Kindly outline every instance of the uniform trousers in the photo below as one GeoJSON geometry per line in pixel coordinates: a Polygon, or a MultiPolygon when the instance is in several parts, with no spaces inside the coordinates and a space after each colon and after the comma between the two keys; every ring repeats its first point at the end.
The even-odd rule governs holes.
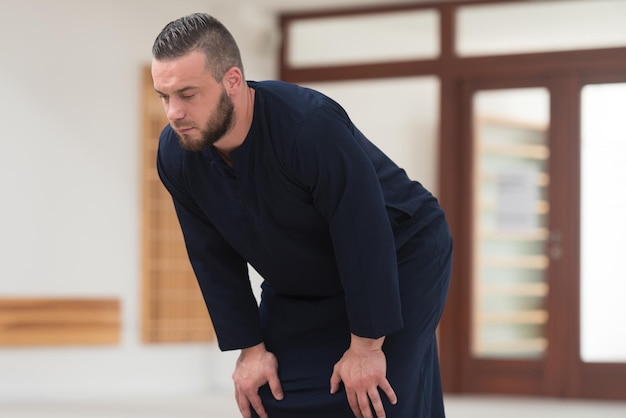
{"type": "MultiPolygon", "coordinates": [[[[387,336],[383,346],[387,361],[387,376],[398,397],[397,405],[391,405],[381,391],[387,418],[445,418],[437,348],[436,329],[444,308],[449,282],[451,267],[452,242],[446,222],[441,218],[404,240],[397,250],[399,279],[404,327],[399,331],[387,336]]],[[[276,355],[279,367],[279,376],[285,396],[280,402],[274,399],[267,384],[258,390],[269,418],[354,418],[343,387],[337,394],[330,395],[330,378],[335,364],[350,345],[350,331],[343,294],[324,298],[295,297],[275,294],[269,285],[264,284],[260,309],[264,341],[267,349],[276,355]]]]}

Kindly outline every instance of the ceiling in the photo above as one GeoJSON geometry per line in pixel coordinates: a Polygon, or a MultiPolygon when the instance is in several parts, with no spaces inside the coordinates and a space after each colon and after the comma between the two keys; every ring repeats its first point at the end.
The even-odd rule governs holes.
{"type": "Polygon", "coordinates": [[[372,6],[407,4],[432,3],[437,3],[454,2],[460,0],[254,0],[255,4],[278,12],[285,11],[299,11],[320,9],[353,7],[372,6]]]}

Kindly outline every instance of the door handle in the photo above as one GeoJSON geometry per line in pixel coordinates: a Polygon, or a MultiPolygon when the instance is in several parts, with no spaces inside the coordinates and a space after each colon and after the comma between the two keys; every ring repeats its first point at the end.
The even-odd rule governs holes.
{"type": "Polygon", "coordinates": [[[548,256],[553,260],[559,260],[562,255],[562,248],[561,244],[562,238],[562,232],[558,229],[554,229],[550,231],[548,242],[548,256]]]}

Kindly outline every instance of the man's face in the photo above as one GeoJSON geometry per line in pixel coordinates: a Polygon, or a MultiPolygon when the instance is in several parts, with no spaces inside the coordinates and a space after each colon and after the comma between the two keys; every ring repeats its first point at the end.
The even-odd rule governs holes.
{"type": "Polygon", "coordinates": [[[161,98],[170,124],[178,136],[182,147],[192,151],[200,151],[212,145],[223,137],[231,128],[234,122],[234,109],[233,104],[223,85],[215,80],[207,68],[204,54],[200,52],[192,52],[179,58],[164,61],[152,60],[152,75],[155,89],[161,98]]]}

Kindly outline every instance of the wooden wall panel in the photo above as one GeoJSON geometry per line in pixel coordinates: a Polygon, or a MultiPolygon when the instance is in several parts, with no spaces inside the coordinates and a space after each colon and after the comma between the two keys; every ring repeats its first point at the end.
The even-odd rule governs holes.
{"type": "Polygon", "coordinates": [[[142,98],[143,112],[142,170],[143,204],[142,216],[143,220],[142,242],[143,258],[142,307],[143,314],[142,329],[143,341],[147,343],[200,342],[214,340],[214,331],[196,279],[188,258],[182,234],[170,195],[160,181],[156,168],[156,157],[160,132],[168,123],[162,104],[154,90],[149,66],[143,70],[142,98]]]}
{"type": "Polygon", "coordinates": [[[112,299],[19,298],[2,298],[0,302],[0,346],[79,345],[117,344],[120,339],[120,304],[118,300],[112,299]]]}

